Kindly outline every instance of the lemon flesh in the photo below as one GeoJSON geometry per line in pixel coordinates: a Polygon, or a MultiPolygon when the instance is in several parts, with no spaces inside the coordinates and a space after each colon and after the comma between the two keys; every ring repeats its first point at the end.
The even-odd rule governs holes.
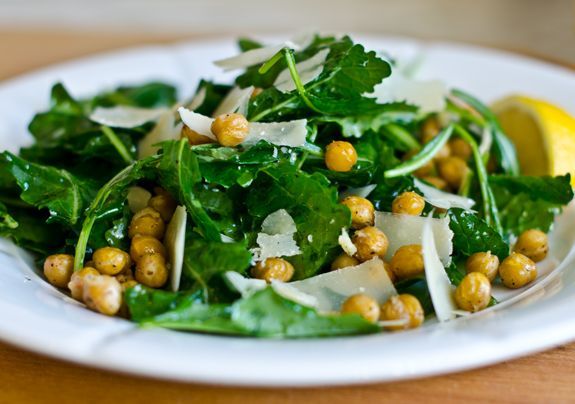
{"type": "Polygon", "coordinates": [[[575,118],[560,108],[545,101],[519,95],[513,95],[495,103],[492,108],[499,120],[504,131],[515,145],[522,174],[530,175],[562,175],[571,172],[572,184],[575,184],[575,118]]]}

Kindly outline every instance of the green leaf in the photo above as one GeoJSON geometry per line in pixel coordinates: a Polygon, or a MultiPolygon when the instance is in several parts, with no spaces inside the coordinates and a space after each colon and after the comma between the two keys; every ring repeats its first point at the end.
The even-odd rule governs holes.
{"type": "Polygon", "coordinates": [[[22,191],[20,196],[22,200],[40,209],[47,208],[50,213],[50,221],[57,221],[69,225],[75,225],[81,217],[84,210],[88,205],[94,194],[91,184],[77,178],[65,170],[31,163],[24,160],[9,152],[5,152],[0,155],[5,167],[13,176],[22,191]]]}
{"type": "Polygon", "coordinates": [[[18,223],[9,213],[7,208],[4,204],[0,202],[0,233],[1,235],[3,231],[9,231],[14,229],[18,227],[18,223]]]}
{"type": "Polygon", "coordinates": [[[177,89],[172,85],[161,82],[150,82],[142,85],[134,86],[128,86],[120,87],[110,92],[106,92],[98,95],[89,101],[93,109],[97,106],[106,107],[111,107],[119,105],[124,105],[145,108],[170,107],[176,103],[177,99],[177,89]]]}
{"type": "Polygon", "coordinates": [[[212,116],[213,113],[233,87],[229,85],[219,84],[209,81],[201,80],[199,84],[197,89],[196,94],[200,91],[205,91],[205,96],[203,101],[201,105],[195,109],[197,113],[208,116],[212,116]]]}
{"type": "Polygon", "coordinates": [[[536,200],[543,200],[554,204],[567,205],[573,198],[574,194],[571,185],[571,179],[570,174],[565,174],[567,175],[554,177],[548,176],[534,177],[536,176],[519,176],[493,175],[489,177],[489,183],[495,188],[504,188],[512,194],[524,193],[528,194],[531,199],[536,200]]]}
{"type": "Polygon", "coordinates": [[[498,232],[477,215],[459,208],[453,208],[449,210],[450,221],[449,226],[454,233],[453,242],[453,248],[457,253],[467,257],[477,252],[483,252],[490,251],[502,260],[509,255],[509,247],[498,232]]]}
{"type": "Polygon", "coordinates": [[[319,173],[307,174],[290,165],[283,164],[276,167],[269,167],[261,170],[249,190],[246,202],[249,214],[255,218],[258,225],[270,214],[280,209],[285,209],[293,218],[297,227],[297,232],[294,237],[303,254],[289,258],[296,270],[296,279],[303,279],[317,274],[324,265],[337,253],[339,246],[337,239],[343,227],[349,227],[351,220],[349,209],[338,203],[337,192],[325,177],[319,173]]]}
{"type": "Polygon", "coordinates": [[[132,320],[137,322],[166,312],[174,309],[179,305],[183,303],[197,300],[197,297],[190,293],[182,293],[159,290],[148,288],[142,285],[136,285],[135,287],[127,289],[124,295],[132,320]]]}

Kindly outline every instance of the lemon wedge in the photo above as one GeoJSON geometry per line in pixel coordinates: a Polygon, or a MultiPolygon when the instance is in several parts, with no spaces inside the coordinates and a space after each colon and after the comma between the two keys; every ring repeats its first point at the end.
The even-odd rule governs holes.
{"type": "Polygon", "coordinates": [[[501,123],[502,128],[515,145],[522,173],[528,175],[562,175],[570,172],[572,179],[572,185],[575,185],[575,118],[560,108],[545,101],[520,95],[513,95],[497,102],[491,107],[501,123]]]}

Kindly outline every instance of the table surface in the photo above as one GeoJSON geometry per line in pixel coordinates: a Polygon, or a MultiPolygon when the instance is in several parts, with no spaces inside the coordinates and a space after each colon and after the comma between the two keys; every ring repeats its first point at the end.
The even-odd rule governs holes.
{"type": "MultiPolygon", "coordinates": [[[[493,366],[461,373],[412,381],[349,387],[306,389],[272,389],[234,388],[165,382],[90,369],[37,355],[0,343],[0,403],[38,402],[55,401],[62,403],[83,401],[94,402],[184,402],[191,401],[201,403],[269,403],[309,401],[315,403],[339,403],[372,402],[384,400],[443,401],[459,401],[566,402],[575,400],[572,387],[575,380],[575,343],[543,353],[493,366]]],[[[133,36],[122,34],[121,36],[39,32],[0,32],[0,80],[52,63],[100,51],[144,43],[164,43],[178,38],[166,36],[160,37],[133,36]]]]}

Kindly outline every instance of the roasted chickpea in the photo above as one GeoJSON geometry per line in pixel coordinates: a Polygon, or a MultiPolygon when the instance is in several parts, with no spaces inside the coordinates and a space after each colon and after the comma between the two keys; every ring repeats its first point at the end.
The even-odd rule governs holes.
{"type": "Polygon", "coordinates": [[[344,314],[354,313],[358,314],[366,320],[370,322],[375,323],[379,319],[380,313],[380,308],[377,301],[371,297],[367,295],[363,294],[356,294],[346,299],[342,305],[341,309],[341,313],[344,314]]]}
{"type": "Polygon", "coordinates": [[[338,270],[344,268],[355,266],[359,264],[359,261],[355,258],[344,253],[343,253],[337,257],[331,264],[331,270],[338,270]]]}
{"type": "Polygon", "coordinates": [[[357,153],[354,147],[351,143],[344,141],[334,141],[326,147],[324,160],[327,167],[330,171],[342,172],[347,172],[351,170],[356,163],[358,158],[357,153]]]}
{"type": "Polygon", "coordinates": [[[529,258],[519,253],[514,252],[504,260],[499,267],[499,274],[502,282],[506,287],[514,289],[523,287],[537,278],[537,271],[536,264],[529,258]]]}
{"type": "Polygon", "coordinates": [[[382,257],[386,254],[389,244],[388,238],[382,231],[377,228],[372,226],[368,226],[355,232],[352,238],[352,241],[357,249],[355,256],[359,261],[363,262],[371,259],[375,257],[382,257]]]}
{"type": "Polygon", "coordinates": [[[162,219],[158,212],[150,208],[147,208],[143,210],[149,209],[157,213],[157,216],[153,215],[138,215],[138,213],[133,217],[128,230],[129,237],[132,238],[136,235],[140,234],[141,235],[153,237],[159,239],[163,237],[165,230],[165,223],[162,219]]]}
{"type": "Polygon", "coordinates": [[[129,280],[121,284],[122,288],[122,292],[124,292],[128,289],[132,288],[138,285],[139,283],[135,280],[129,280]]]}
{"type": "Polygon", "coordinates": [[[404,245],[397,249],[390,261],[390,266],[392,271],[398,279],[407,279],[422,274],[424,271],[424,264],[421,244],[413,244],[411,245],[404,245]]]}
{"type": "Polygon", "coordinates": [[[441,178],[432,176],[426,176],[421,179],[427,182],[433,186],[441,190],[445,190],[449,187],[448,186],[447,182],[441,178]]]}
{"type": "Polygon", "coordinates": [[[112,316],[118,313],[122,304],[122,289],[120,283],[113,277],[106,275],[99,275],[101,276],[87,277],[84,279],[83,300],[88,308],[106,315],[112,316]]]}
{"type": "Polygon", "coordinates": [[[416,328],[422,324],[424,320],[424,311],[418,299],[412,295],[408,294],[401,294],[396,296],[392,296],[381,308],[380,320],[384,321],[403,320],[406,322],[400,325],[390,325],[385,327],[386,329],[393,330],[402,330],[416,328]]]}
{"type": "Polygon", "coordinates": [[[425,206],[425,201],[423,197],[418,194],[414,192],[408,191],[410,192],[404,192],[399,195],[393,200],[392,205],[392,212],[398,214],[404,214],[418,216],[422,213],[425,206]]]}
{"type": "Polygon", "coordinates": [[[524,255],[535,262],[538,262],[542,260],[547,256],[549,248],[547,235],[542,231],[535,229],[530,229],[521,233],[515,245],[514,250],[515,251],[524,255]]]}
{"type": "Polygon", "coordinates": [[[177,206],[177,202],[169,195],[165,194],[162,194],[151,197],[147,205],[159,212],[161,217],[164,221],[169,222],[172,217],[177,206]]]}
{"type": "Polygon", "coordinates": [[[153,288],[159,288],[165,285],[168,279],[168,271],[165,258],[159,254],[151,254],[142,256],[136,265],[135,277],[138,282],[146,286],[153,288]]]}
{"type": "Polygon", "coordinates": [[[427,143],[437,136],[441,130],[440,123],[436,117],[431,117],[426,119],[423,124],[421,130],[421,139],[424,144],[427,143]]]}
{"type": "Polygon", "coordinates": [[[145,236],[138,234],[132,238],[130,250],[130,255],[133,261],[137,263],[143,255],[159,254],[166,258],[166,250],[163,244],[157,239],[153,237],[149,236],[145,236]]]}
{"type": "Polygon", "coordinates": [[[137,212],[133,215],[132,220],[136,220],[141,218],[142,217],[149,216],[155,218],[161,218],[161,216],[159,212],[154,209],[150,207],[145,207],[145,208],[137,212]]]}
{"type": "Polygon", "coordinates": [[[442,148],[438,150],[434,156],[435,161],[436,160],[439,160],[451,156],[451,150],[450,145],[446,143],[442,148]]]}
{"type": "Polygon", "coordinates": [[[268,258],[264,261],[258,262],[251,270],[251,274],[254,278],[266,280],[268,283],[274,280],[285,282],[290,281],[294,274],[294,268],[291,263],[284,259],[280,258],[268,258]]]}
{"type": "Polygon", "coordinates": [[[199,145],[203,144],[214,143],[214,140],[191,129],[188,126],[184,125],[181,131],[181,138],[186,138],[190,145],[199,145]]]}
{"type": "Polygon", "coordinates": [[[96,269],[101,273],[107,275],[116,275],[126,270],[131,264],[130,257],[126,252],[114,247],[104,247],[99,249],[98,249],[93,253],[92,258],[96,269]]]}
{"type": "Polygon", "coordinates": [[[491,298],[491,284],[488,278],[483,274],[479,272],[471,272],[464,277],[456,289],[455,294],[455,302],[459,308],[466,311],[475,312],[482,310],[488,306],[491,298]]]}
{"type": "Polygon", "coordinates": [[[263,88],[259,87],[254,87],[254,88],[250,96],[250,99],[254,99],[255,98],[260,94],[263,92],[263,88]]]}
{"type": "Polygon", "coordinates": [[[115,274],[115,278],[122,284],[134,280],[134,276],[131,268],[127,268],[126,270],[116,275],[115,274]]]}
{"type": "Polygon", "coordinates": [[[100,276],[100,274],[95,268],[91,267],[85,267],[78,271],[77,271],[72,274],[70,282],[68,283],[68,287],[70,291],[73,298],[79,301],[82,301],[83,297],[84,284],[85,280],[89,278],[94,277],[100,276]]]}
{"type": "Polygon", "coordinates": [[[464,140],[460,138],[454,138],[448,142],[451,151],[451,155],[458,157],[466,161],[470,158],[472,154],[472,150],[470,145],[464,140]]]}
{"type": "Polygon", "coordinates": [[[437,165],[440,176],[455,190],[459,189],[469,169],[468,168],[466,163],[462,158],[452,156],[439,160],[437,165]]]}
{"type": "Polygon", "coordinates": [[[223,146],[233,147],[242,143],[248,134],[249,130],[249,123],[243,114],[233,113],[219,115],[212,123],[211,130],[216,137],[219,143],[223,146]]]}
{"type": "Polygon", "coordinates": [[[43,266],[43,271],[46,278],[50,284],[60,288],[65,288],[70,281],[73,272],[74,264],[74,258],[72,255],[64,254],[55,254],[47,257],[43,266]]]}
{"type": "Polygon", "coordinates": [[[397,278],[395,274],[391,268],[391,266],[388,262],[384,262],[384,268],[391,282],[394,283],[396,282],[397,278]]]}
{"type": "Polygon", "coordinates": [[[352,222],[352,228],[359,229],[368,226],[373,226],[375,217],[375,209],[372,203],[368,199],[357,196],[349,196],[342,200],[341,203],[349,208],[351,212],[352,222]]]}
{"type": "Polygon", "coordinates": [[[494,255],[490,251],[486,252],[479,252],[472,255],[466,260],[465,267],[467,273],[477,272],[485,275],[491,282],[495,279],[497,275],[499,266],[499,258],[495,255],[494,255]]]}

